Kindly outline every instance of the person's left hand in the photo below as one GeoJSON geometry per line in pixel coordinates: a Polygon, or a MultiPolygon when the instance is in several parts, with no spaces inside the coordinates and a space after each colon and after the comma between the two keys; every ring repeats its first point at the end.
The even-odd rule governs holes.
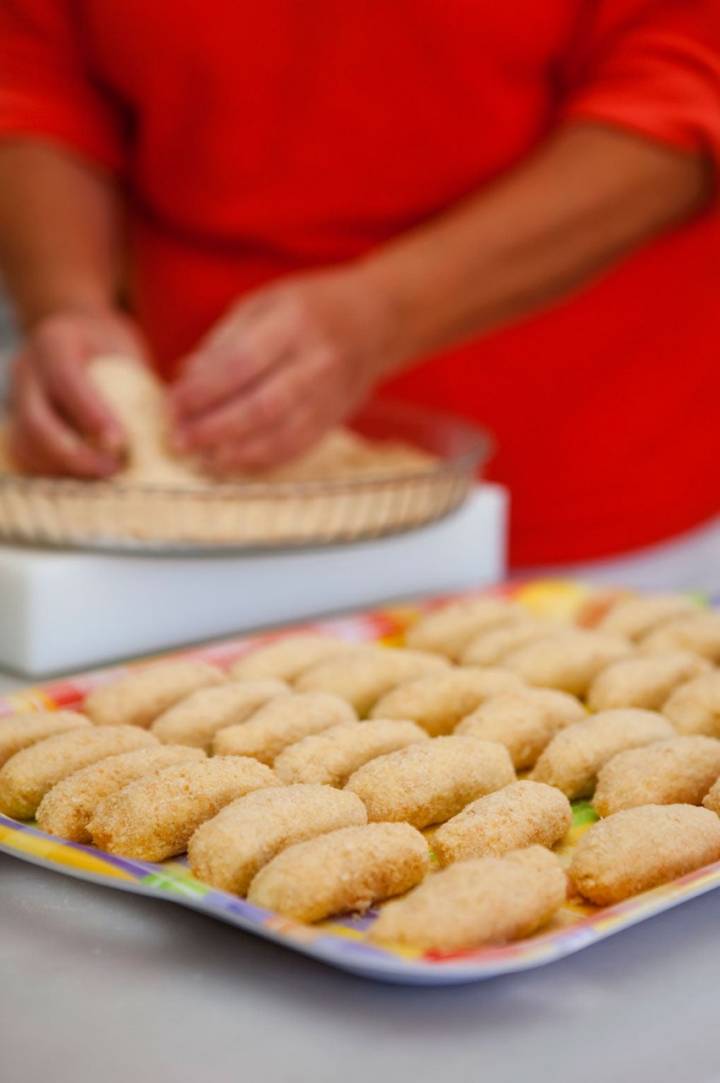
{"type": "Polygon", "coordinates": [[[303,274],[258,290],[233,307],[185,362],[170,397],[175,415],[175,449],[197,454],[207,469],[218,474],[267,468],[295,457],[313,445],[326,432],[352,413],[369,393],[377,379],[395,364],[398,321],[381,286],[361,267],[303,274]]]}

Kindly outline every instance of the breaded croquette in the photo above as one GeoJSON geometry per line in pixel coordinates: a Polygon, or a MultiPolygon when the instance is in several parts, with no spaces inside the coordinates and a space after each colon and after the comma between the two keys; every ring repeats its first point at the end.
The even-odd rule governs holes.
{"type": "Polygon", "coordinates": [[[258,790],[227,805],[215,817],[201,825],[191,838],[188,848],[188,859],[192,874],[214,887],[241,895],[245,894],[255,874],[277,854],[289,846],[344,827],[357,826],[367,823],[365,806],[355,794],[327,786],[299,784],[258,790]]]}
{"type": "Polygon", "coordinates": [[[639,641],[653,630],[674,619],[698,612],[699,607],[692,599],[680,594],[663,595],[659,594],[619,598],[609,609],[597,625],[600,630],[635,641],[639,641]]]}
{"type": "Polygon", "coordinates": [[[273,767],[279,778],[286,783],[315,783],[333,786],[343,786],[352,773],[370,760],[415,743],[429,740],[427,733],[412,721],[376,719],[355,726],[339,725],[303,739],[285,749],[274,762],[273,767]]]}
{"type": "Polygon", "coordinates": [[[459,659],[468,644],[482,632],[527,619],[527,613],[521,607],[505,599],[482,597],[461,600],[444,605],[422,616],[406,633],[406,642],[409,647],[442,655],[454,660],[459,659]]]}
{"type": "Polygon", "coordinates": [[[687,735],[692,734],[720,737],[720,671],[713,671],[694,679],[676,688],[663,707],[663,712],[671,721],[679,733],[687,735]]]}
{"type": "Polygon", "coordinates": [[[492,666],[499,665],[506,654],[537,639],[544,638],[563,627],[546,620],[539,620],[529,617],[482,632],[471,639],[458,660],[462,666],[492,666]]]}
{"type": "Polygon", "coordinates": [[[554,737],[538,760],[531,774],[531,779],[555,786],[572,799],[588,796],[594,791],[598,770],[613,757],[624,750],[641,747],[676,736],[671,723],[658,713],[631,708],[603,712],[568,726],[554,737]]]}
{"type": "Polygon", "coordinates": [[[650,804],[701,804],[710,787],[720,775],[720,740],[703,736],[679,736],[641,748],[621,752],[606,763],[599,772],[593,803],[596,812],[603,818],[624,809],[650,804]]]}
{"type": "Polygon", "coordinates": [[[631,650],[629,642],[617,637],[583,629],[576,629],[552,633],[545,638],[536,640],[505,655],[503,665],[523,678],[531,685],[556,689],[583,697],[597,674],[608,665],[629,654],[631,650]]]}
{"type": "Polygon", "coordinates": [[[338,725],[357,724],[355,712],[349,703],[337,696],[324,693],[295,693],[268,701],[246,721],[223,729],[216,734],[213,744],[215,755],[240,755],[253,757],[266,764],[272,764],[275,759],[285,748],[306,737],[338,725]]]}
{"type": "Polygon", "coordinates": [[[295,683],[295,688],[301,692],[325,692],[339,696],[351,703],[360,717],[365,717],[377,701],[391,689],[398,685],[431,673],[446,670],[449,665],[447,660],[429,653],[376,646],[363,646],[315,665],[303,673],[295,683]]]}
{"type": "Polygon", "coordinates": [[[8,760],[0,770],[0,811],[17,819],[32,819],[44,795],[60,781],[78,770],[113,755],[152,745],[158,745],[155,737],[140,728],[131,726],[114,726],[106,728],[81,727],[49,737],[17,753],[8,760]]]}
{"type": "Polygon", "coordinates": [[[60,781],[45,795],[38,808],[36,816],[39,827],[46,832],[73,841],[85,843],[92,841],[87,827],[97,807],[103,799],[135,780],[174,764],[205,759],[203,750],[177,745],[161,745],[137,749],[109,757],[79,770],[60,781]]]}
{"type": "Polygon", "coordinates": [[[185,744],[210,750],[215,734],[224,728],[244,721],[267,702],[279,696],[287,696],[290,692],[289,686],[282,681],[271,679],[235,681],[196,690],[161,714],[151,725],[151,730],[162,743],[185,744]]]}
{"type": "Polygon", "coordinates": [[[525,780],[515,782],[471,803],[453,818],[435,829],[432,847],[442,866],[453,862],[492,855],[498,856],[513,850],[537,844],[551,848],[564,837],[572,823],[572,811],[568,799],[556,788],[540,783],[525,780]]]}
{"type": "Polygon", "coordinates": [[[715,610],[699,611],[693,614],[672,620],[651,632],[640,641],[640,650],[651,653],[679,650],[692,652],[716,664],[720,664],[720,614],[715,610]]]}
{"type": "Polygon", "coordinates": [[[370,931],[370,939],[378,943],[388,943],[451,952],[519,939],[528,936],[550,920],[566,899],[566,878],[557,856],[541,846],[533,846],[497,857],[491,856],[458,862],[430,877],[406,896],[386,905],[370,931]]]}
{"type": "Polygon", "coordinates": [[[365,803],[370,821],[405,821],[419,828],[442,822],[455,815],[471,801],[515,781],[515,773],[507,750],[500,744],[463,736],[443,736],[413,745],[370,761],[352,774],[346,788],[357,794],[365,803]]]}
{"type": "Polygon", "coordinates": [[[292,846],[280,853],[255,876],[248,891],[248,900],[253,904],[304,922],[315,922],[335,914],[366,910],[375,902],[406,892],[422,880],[429,868],[429,852],[424,838],[415,828],[403,823],[377,823],[364,826],[344,828],[292,846]]]}
{"type": "Polygon", "coordinates": [[[710,670],[710,662],[690,652],[676,652],[626,658],[610,664],[597,675],[590,686],[587,698],[588,707],[595,712],[623,707],[635,707],[658,711],[676,686],[710,670]]]}
{"type": "Polygon", "coordinates": [[[83,709],[95,725],[131,725],[146,727],[164,711],[197,689],[222,682],[224,677],[220,670],[206,662],[188,659],[176,659],[156,663],[133,670],[126,675],[96,688],[85,699],[83,709]]]}
{"type": "Polygon", "coordinates": [[[702,803],[705,808],[720,815],[720,776],[710,789],[704,798],[702,803]]]}
{"type": "Polygon", "coordinates": [[[557,732],[569,725],[586,717],[587,713],[577,698],[567,693],[549,689],[526,688],[515,692],[504,693],[488,700],[459,723],[455,730],[456,734],[476,737],[485,740],[501,742],[507,748],[516,769],[520,770],[532,767],[544,749],[557,732]]]}
{"type": "Polygon", "coordinates": [[[97,807],[87,828],[94,842],[100,849],[125,857],[156,862],[184,852],[192,835],[202,823],[216,815],[226,804],[254,790],[279,784],[270,767],[244,757],[216,757],[197,762],[176,764],[131,783],[103,800],[97,807]]]}
{"type": "Polygon", "coordinates": [[[709,810],[685,804],[659,805],[650,804],[618,812],[594,824],[581,838],[572,856],[569,873],[577,891],[596,905],[607,906],[670,881],[720,859],[720,818],[709,810]]]}
{"type": "Polygon", "coordinates": [[[514,674],[498,668],[474,669],[457,669],[430,675],[400,685],[383,696],[375,705],[370,713],[371,718],[410,719],[432,736],[450,733],[458,722],[491,696],[525,687],[524,682],[514,674]]]}
{"type": "Polygon", "coordinates": [[[354,644],[326,635],[306,633],[299,633],[285,636],[273,642],[255,649],[243,657],[230,668],[230,675],[237,680],[252,680],[272,678],[289,682],[293,682],[303,671],[324,660],[353,648],[354,644]]]}
{"type": "Polygon", "coordinates": [[[89,720],[76,711],[49,711],[23,712],[0,718],[0,767],[18,752],[52,736],[90,725],[89,720]]]}

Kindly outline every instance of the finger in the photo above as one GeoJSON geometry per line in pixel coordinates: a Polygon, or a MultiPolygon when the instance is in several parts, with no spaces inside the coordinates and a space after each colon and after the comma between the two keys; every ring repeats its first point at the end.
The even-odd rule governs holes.
{"type": "Polygon", "coordinates": [[[31,446],[30,459],[52,475],[68,474],[80,477],[95,478],[108,477],[118,469],[118,461],[109,454],[91,448],[54,412],[30,366],[22,365],[17,376],[17,394],[15,423],[20,436],[20,448],[31,446]]]}
{"type": "Polygon", "coordinates": [[[302,399],[296,373],[284,365],[264,380],[260,380],[251,390],[232,399],[226,404],[184,425],[182,432],[188,449],[196,451],[217,448],[228,443],[238,444],[266,428],[282,423],[288,423],[295,411],[302,407],[302,399]]]}
{"type": "Polygon", "coordinates": [[[328,428],[316,419],[304,417],[293,426],[283,425],[271,427],[241,445],[220,448],[204,462],[207,471],[220,477],[240,473],[247,474],[278,466],[296,459],[314,446],[322,437],[328,428]]]}
{"type": "Polygon", "coordinates": [[[183,421],[205,414],[243,391],[278,364],[291,347],[292,331],[287,320],[279,313],[266,312],[257,317],[229,324],[222,337],[205,345],[187,360],[183,373],[170,392],[175,415],[182,429],[183,421]]]}
{"type": "Polygon", "coordinates": [[[125,435],[121,425],[89,379],[85,362],[90,358],[78,337],[68,329],[53,328],[52,334],[38,333],[35,344],[35,357],[46,392],[50,399],[67,419],[82,433],[89,437],[103,450],[117,454],[125,447],[125,435]]]}

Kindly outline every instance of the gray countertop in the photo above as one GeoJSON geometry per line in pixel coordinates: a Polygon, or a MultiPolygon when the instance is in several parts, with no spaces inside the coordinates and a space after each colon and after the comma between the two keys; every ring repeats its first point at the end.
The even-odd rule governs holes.
{"type": "MultiPolygon", "coordinates": [[[[606,1081],[613,1083],[718,1083],[720,1077],[717,1031],[717,976],[720,971],[720,892],[711,893],[563,961],[532,971],[475,985],[437,990],[387,986],[348,976],[179,907],[83,883],[0,854],[0,1078],[3,1083],[128,1083],[162,1079],[172,1083],[218,1083],[245,1078],[260,1083],[351,1083],[483,1080],[488,1083],[606,1081]]],[[[0,677],[0,693],[12,684],[0,677]]]]}

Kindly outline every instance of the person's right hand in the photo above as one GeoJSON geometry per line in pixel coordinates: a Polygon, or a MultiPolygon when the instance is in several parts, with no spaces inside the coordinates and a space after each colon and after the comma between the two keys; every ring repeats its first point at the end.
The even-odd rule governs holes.
{"type": "Polygon", "coordinates": [[[120,466],[124,444],[123,429],[87,378],[87,363],[95,357],[111,354],[144,358],[145,352],[141,337],[131,321],[121,313],[108,310],[95,312],[62,312],[41,319],[31,330],[12,369],[10,404],[10,453],[24,472],[46,476],[71,476],[96,479],[112,476],[120,466]]]}

